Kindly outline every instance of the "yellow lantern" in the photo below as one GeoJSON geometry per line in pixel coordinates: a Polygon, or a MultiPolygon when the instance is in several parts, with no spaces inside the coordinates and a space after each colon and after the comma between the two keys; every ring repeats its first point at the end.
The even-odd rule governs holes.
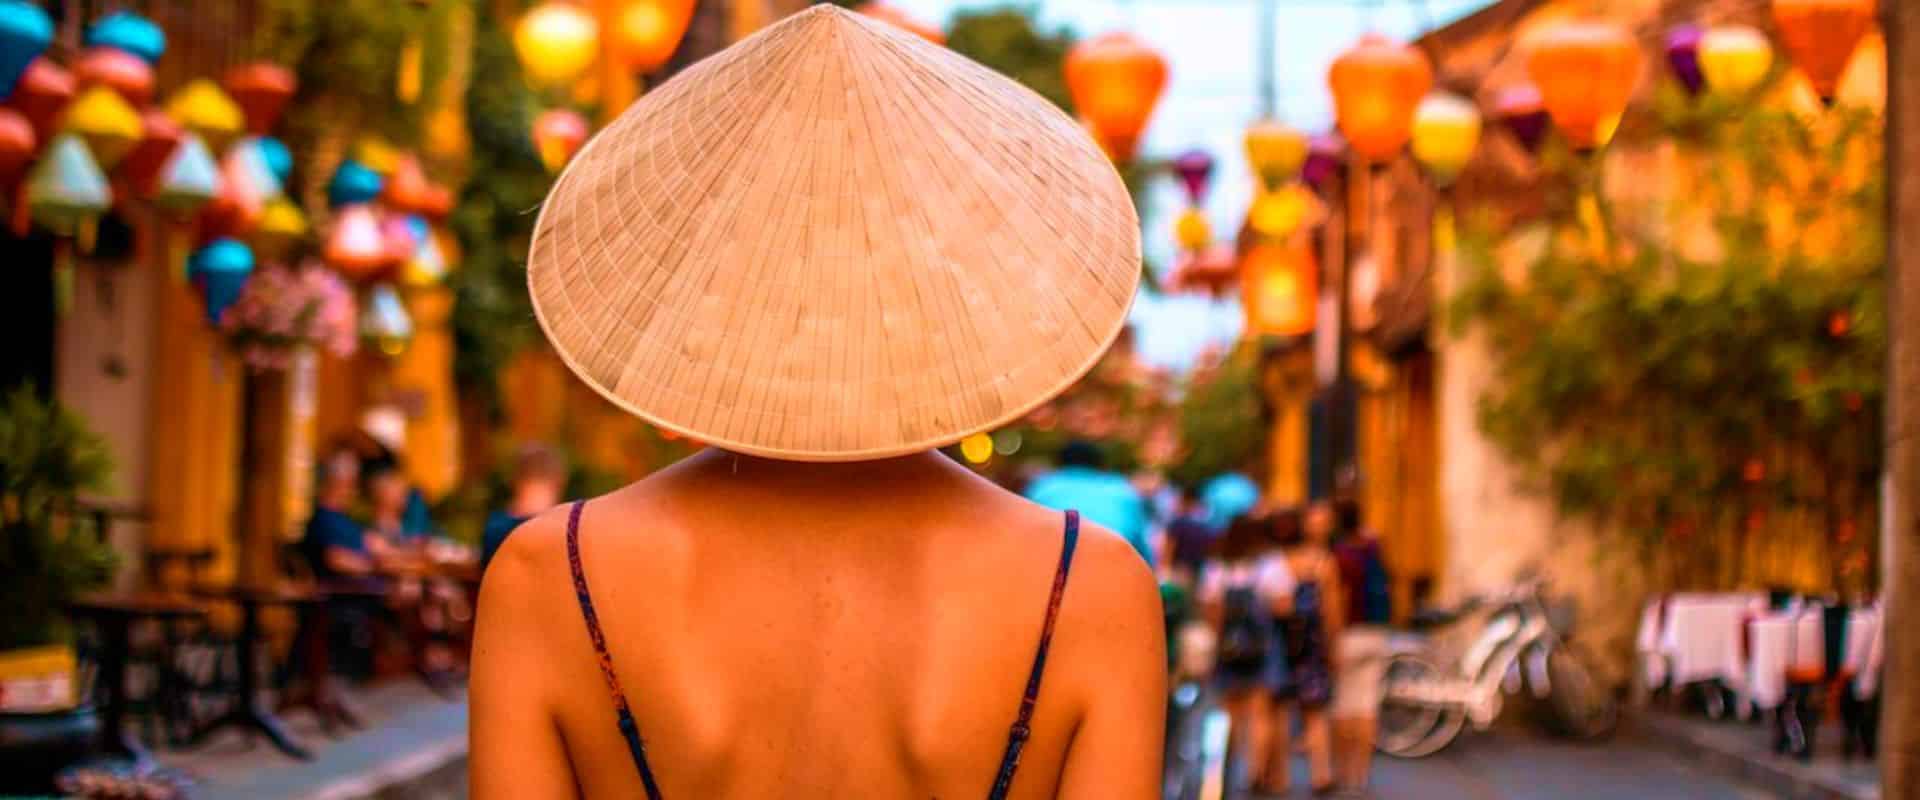
{"type": "Polygon", "coordinates": [[[1246,311],[1248,332],[1258,335],[1299,336],[1312,332],[1316,322],[1318,283],[1317,267],[1308,248],[1263,242],[1249,249],[1243,257],[1243,301],[1246,311]]]}
{"type": "Polygon", "coordinates": [[[1175,224],[1175,237],[1179,246],[1185,251],[1199,251],[1204,249],[1213,241],[1211,227],[1204,213],[1198,208],[1188,207],[1177,217],[1175,224]]]}
{"type": "Polygon", "coordinates": [[[1074,103],[1096,138],[1114,160],[1124,162],[1130,159],[1166,84],[1168,74],[1166,61],[1139,39],[1125,32],[1113,32],[1079,43],[1067,54],[1064,65],[1065,77],[1074,103]]]}
{"type": "Polygon", "coordinates": [[[1725,25],[1712,28],[1702,35],[1697,53],[1697,60],[1707,85],[1716,92],[1731,95],[1744,95],[1759,86],[1771,70],[1774,53],[1767,38],[1756,29],[1741,25],[1725,25]]]}
{"type": "Polygon", "coordinates": [[[1248,161],[1265,192],[1275,190],[1298,175],[1307,158],[1309,147],[1309,137],[1303,132],[1276,120],[1264,119],[1250,126],[1245,135],[1245,145],[1248,161]]]}
{"type": "Polygon", "coordinates": [[[117,92],[105,85],[95,85],[82,93],[65,111],[64,130],[77,134],[85,141],[102,169],[111,171],[139,140],[144,129],[140,116],[117,92]]]}
{"type": "Polygon", "coordinates": [[[1249,209],[1248,224],[1258,234],[1274,239],[1286,238],[1298,230],[1317,214],[1319,202],[1312,192],[1296,182],[1275,191],[1258,193],[1249,209]]]}
{"type": "Polygon", "coordinates": [[[598,48],[599,26],[594,17],[584,9],[568,3],[550,0],[528,11],[522,18],[514,31],[514,43],[524,71],[530,81],[536,85],[555,86],[567,83],[580,76],[596,59],[598,48]]]}
{"type": "Polygon", "coordinates": [[[685,34],[694,10],[694,0],[629,0],[616,6],[611,20],[609,48],[614,57],[630,71],[644,73],[651,72],[665,65],[676,50],[685,34]]]}
{"type": "Polygon", "coordinates": [[[1329,71],[1328,83],[1333,95],[1337,125],[1353,150],[1363,157],[1376,162],[1390,161],[1406,143],[1410,135],[1415,107],[1431,90],[1433,79],[1431,63],[1418,49],[1370,33],[1335,60],[1329,71]]]}
{"type": "Polygon", "coordinates": [[[242,130],[245,121],[243,110],[213,81],[203,78],[191,81],[175,93],[166,104],[166,113],[188,131],[201,138],[211,150],[222,151],[227,143],[242,130]]]}
{"type": "Polygon", "coordinates": [[[1460,96],[1437,91],[1421,102],[1415,113],[1410,147],[1414,156],[1441,185],[1450,184],[1471,159],[1482,131],[1482,119],[1477,107],[1460,96]]]}

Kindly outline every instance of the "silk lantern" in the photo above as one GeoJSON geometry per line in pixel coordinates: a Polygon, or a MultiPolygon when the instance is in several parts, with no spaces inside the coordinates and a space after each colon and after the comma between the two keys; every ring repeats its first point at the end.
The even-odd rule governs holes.
{"type": "Polygon", "coordinates": [[[386,177],[380,198],[389,206],[400,211],[418,213],[424,211],[430,200],[427,196],[431,189],[431,185],[417,159],[411,156],[405,156],[398,161],[394,170],[386,177]]]}
{"type": "Polygon", "coordinates": [[[936,44],[945,45],[945,34],[936,27],[923,23],[902,9],[889,3],[874,0],[860,5],[856,10],[860,13],[886,22],[936,44]]]}
{"type": "Polygon", "coordinates": [[[1537,88],[1529,82],[1504,89],[1494,96],[1492,108],[1494,118],[1512,134],[1517,142],[1530,153],[1537,153],[1544,139],[1550,123],[1550,119],[1537,88]]]}
{"type": "Polygon", "coordinates": [[[284,194],[283,189],[248,140],[243,140],[230,147],[220,163],[220,191],[202,212],[201,223],[205,237],[242,238],[255,230],[268,202],[284,194]]]}
{"type": "Polygon", "coordinates": [[[130,11],[122,10],[102,17],[88,28],[83,42],[89,47],[105,47],[123,50],[140,58],[150,65],[156,63],[166,50],[166,38],[164,32],[151,20],[130,11]]]}
{"type": "Polygon", "coordinates": [[[361,325],[361,335],[374,344],[379,351],[391,357],[402,354],[413,335],[413,323],[397,290],[390,284],[382,283],[373,287],[368,294],[368,300],[362,312],[361,325]]]}
{"type": "Polygon", "coordinates": [[[549,0],[528,11],[517,25],[514,34],[514,43],[524,71],[529,80],[538,85],[554,86],[568,83],[581,75],[597,56],[599,36],[598,23],[593,16],[581,7],[555,0],[549,0]]]}
{"type": "Polygon", "coordinates": [[[664,66],[676,50],[684,36],[691,20],[695,5],[694,0],[623,0],[613,8],[608,32],[610,53],[619,63],[631,72],[650,73],[664,66]]]}
{"type": "Polygon", "coordinates": [[[11,184],[32,160],[36,151],[38,139],[29,120],[22,114],[14,109],[0,108],[0,184],[11,184]]]}
{"type": "Polygon", "coordinates": [[[1354,152],[1372,162],[1390,161],[1409,140],[1415,108],[1431,89],[1433,80],[1432,67],[1425,55],[1410,46],[1370,33],[1354,47],[1336,58],[1329,71],[1328,82],[1333,95],[1337,125],[1354,152]]]}
{"type": "Polygon", "coordinates": [[[29,176],[26,188],[26,203],[32,220],[58,235],[75,237],[81,241],[83,250],[90,249],[92,236],[98,217],[107,211],[112,201],[111,189],[104,174],[86,144],[76,133],[61,133],[52,140],[29,176]]]}
{"type": "Polygon", "coordinates": [[[402,264],[415,253],[426,237],[426,231],[422,230],[416,232],[415,226],[410,223],[407,215],[389,214],[381,218],[380,223],[382,242],[390,264],[402,264]]]}
{"type": "Polygon", "coordinates": [[[49,59],[42,57],[30,63],[14,85],[8,102],[26,116],[33,125],[37,136],[44,140],[51,137],[64,109],[73,99],[76,93],[76,84],[70,73],[49,59]]]}
{"type": "Polygon", "coordinates": [[[540,159],[549,172],[558,172],[587,139],[590,131],[588,122],[584,116],[570,109],[550,109],[537,116],[532,127],[532,138],[540,159]]]}
{"type": "Polygon", "coordinates": [[[1665,55],[1669,68],[1676,79],[1689,94],[1697,94],[1706,84],[1699,58],[1700,44],[1705,32],[1700,26],[1688,23],[1676,26],[1668,34],[1665,46],[1665,55]]]}
{"type": "Polygon", "coordinates": [[[1188,207],[1176,219],[1174,228],[1176,242],[1183,251],[1196,252],[1206,249],[1212,242],[1212,232],[1210,224],[1204,212],[1197,208],[1188,207]]]}
{"type": "Polygon", "coordinates": [[[380,197],[384,188],[384,178],[366,166],[352,159],[346,159],[339,164],[329,182],[327,189],[329,206],[333,208],[370,202],[380,197]]]}
{"type": "MultiPolygon", "coordinates": [[[[1773,16],[1783,44],[1791,60],[1807,78],[1824,102],[1832,103],[1840,79],[1860,41],[1872,27],[1875,10],[1874,0],[1773,0],[1773,16]]],[[[1893,0],[1906,3],[1912,0],[1893,0]]]]}
{"type": "Polygon", "coordinates": [[[251,238],[255,250],[269,260],[279,260],[290,254],[295,245],[309,233],[309,226],[306,218],[297,205],[288,198],[282,196],[267,203],[253,232],[251,238]]]}
{"type": "Polygon", "coordinates": [[[154,88],[154,76],[152,68],[147,62],[128,52],[112,48],[97,47],[87,50],[75,63],[73,73],[79,87],[105,86],[118,93],[128,103],[136,107],[143,106],[151,101],[154,88]]]}
{"type": "Polygon", "coordinates": [[[1277,243],[1260,243],[1250,248],[1242,258],[1242,301],[1245,306],[1247,331],[1254,334],[1289,337],[1306,335],[1315,328],[1318,296],[1318,268],[1307,248],[1277,243]]]}
{"type": "Polygon", "coordinates": [[[82,92],[67,109],[61,129],[78,135],[87,142],[88,147],[101,168],[112,170],[141,138],[142,126],[140,115],[115,91],[104,86],[96,86],[82,92]]]}
{"type": "Polygon", "coordinates": [[[1175,158],[1171,166],[1186,192],[1190,205],[1199,205],[1205,197],[1216,162],[1211,155],[1202,150],[1190,150],[1175,158]]]}
{"type": "Polygon", "coordinates": [[[216,238],[191,255],[188,264],[188,277],[202,293],[208,324],[218,325],[227,309],[237,301],[255,266],[255,258],[251,249],[241,242],[230,238],[216,238]]]}
{"type": "Polygon", "coordinates": [[[1284,239],[1315,219],[1321,209],[1319,201],[1308,189],[1299,184],[1291,184],[1276,190],[1257,193],[1248,211],[1247,225],[1256,233],[1271,239],[1284,239]]]}
{"type": "Polygon", "coordinates": [[[35,3],[24,0],[0,0],[0,99],[6,99],[29,65],[43,53],[50,43],[55,30],[50,17],[35,3]]]}
{"type": "Polygon", "coordinates": [[[150,195],[159,172],[181,142],[185,134],[184,129],[158,108],[149,108],[141,113],[141,138],[121,161],[115,175],[141,196],[150,195]]]}
{"type": "Polygon", "coordinates": [[[178,216],[188,216],[198,211],[218,195],[220,188],[220,170],[203,140],[191,132],[186,132],[156,174],[151,195],[155,205],[178,216]]]}
{"type": "Polygon", "coordinates": [[[272,130],[297,90],[297,79],[290,69],[271,62],[259,61],[235,67],[226,74],[223,82],[227,93],[241,110],[247,131],[256,135],[264,135],[272,130]]]}
{"type": "Polygon", "coordinates": [[[1067,54],[1064,64],[1065,77],[1074,104],[1109,157],[1118,162],[1130,161],[1168,80],[1167,63],[1160,55],[1128,32],[1112,32],[1076,44],[1067,54]]]}
{"type": "Polygon", "coordinates": [[[1725,25],[1711,28],[1701,38],[1699,54],[1700,67],[1708,86],[1718,93],[1729,95],[1744,95],[1758,87],[1772,69],[1773,55],[1771,45],[1762,33],[1751,27],[1739,25],[1725,25]]]}
{"type": "Polygon", "coordinates": [[[1339,175],[1346,153],[1346,143],[1339,136],[1332,134],[1323,134],[1310,138],[1307,156],[1300,170],[1302,182],[1317,191],[1323,191],[1331,180],[1339,175]]]}
{"type": "Polygon", "coordinates": [[[1528,74],[1541,93],[1542,101],[1555,125],[1578,151],[1591,151],[1609,142],[1633,93],[1640,69],[1640,56],[1635,40],[1624,28],[1606,21],[1561,22],[1541,32],[1533,41],[1527,64],[1528,74]]]}
{"type": "Polygon", "coordinates": [[[378,220],[371,207],[363,203],[341,207],[336,213],[323,250],[325,260],[349,279],[364,280],[376,277],[392,265],[392,257],[386,246],[378,220]]]}
{"type": "Polygon", "coordinates": [[[290,180],[293,161],[291,152],[283,142],[271,136],[262,135],[254,137],[254,144],[263,160],[274,176],[284,186],[290,180]]]}
{"type": "Polygon", "coordinates": [[[1300,173],[1307,157],[1310,142],[1307,135],[1298,129],[1272,119],[1265,119],[1255,123],[1246,130],[1244,144],[1249,165],[1253,169],[1262,190],[1274,191],[1300,173]]]}
{"type": "Polygon", "coordinates": [[[243,128],[244,118],[240,108],[220,87],[209,80],[201,78],[193,80],[177,91],[166,103],[166,111],[186,129],[202,138],[210,148],[223,149],[243,128]]]}
{"type": "Polygon", "coordinates": [[[1411,137],[1411,153],[1441,186],[1451,184],[1472,158],[1482,131],[1482,119],[1477,107],[1465,99],[1449,93],[1437,92],[1428,96],[1416,109],[1411,137]]]}

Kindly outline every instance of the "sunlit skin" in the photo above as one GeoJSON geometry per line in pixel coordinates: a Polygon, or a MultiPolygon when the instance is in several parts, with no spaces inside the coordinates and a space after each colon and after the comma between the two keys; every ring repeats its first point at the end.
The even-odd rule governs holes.
{"type": "MultiPolygon", "coordinates": [[[[581,557],[608,645],[666,798],[862,797],[977,797],[988,793],[1020,701],[1060,551],[1062,516],[1016,497],[936,453],[848,464],[799,464],[708,451],[586,505],[581,528],[581,557]]],[[[644,797],[641,781],[628,755],[569,580],[563,506],[540,515],[512,533],[487,573],[480,600],[471,685],[471,787],[476,800],[644,797]]],[[[1032,729],[1010,797],[1151,798],[1158,792],[1165,697],[1164,641],[1158,591],[1147,566],[1120,537],[1085,524],[1062,606],[1032,729]]]]}

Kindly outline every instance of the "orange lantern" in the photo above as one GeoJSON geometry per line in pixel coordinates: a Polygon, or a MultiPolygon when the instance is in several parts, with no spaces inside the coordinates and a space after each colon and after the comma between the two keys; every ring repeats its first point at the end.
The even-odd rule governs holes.
{"type": "Polygon", "coordinates": [[[1611,137],[1633,93],[1642,65],[1637,43],[1626,30],[1614,24],[1594,21],[1565,23],[1543,31],[1534,39],[1526,67],[1552,120],[1577,150],[1588,151],[1605,144],[1611,137]]]}
{"type": "Polygon", "coordinates": [[[903,10],[890,4],[876,0],[860,5],[857,10],[864,15],[882,20],[936,44],[945,45],[945,35],[940,29],[924,23],[913,17],[903,10]]]}
{"type": "Polygon", "coordinates": [[[1113,32],[1077,44],[1065,57],[1064,73],[1073,102],[1097,139],[1114,160],[1124,162],[1130,159],[1167,82],[1168,74],[1166,61],[1137,38],[1125,32],[1113,32]]]}
{"type": "Polygon", "coordinates": [[[274,127],[284,109],[297,90],[297,79],[290,69],[274,63],[262,61],[238,66],[228,72],[224,80],[226,91],[243,112],[248,130],[255,135],[265,135],[274,127]]]}
{"type": "Polygon", "coordinates": [[[1840,78],[1859,43],[1872,26],[1875,9],[1874,0],[1773,0],[1773,14],[1783,44],[1793,62],[1806,76],[1824,102],[1832,103],[1840,78]]]}
{"type": "Polygon", "coordinates": [[[1333,62],[1327,79],[1333,96],[1337,125],[1355,152],[1372,162],[1390,161],[1410,139],[1416,107],[1432,88],[1433,76],[1431,64],[1424,54],[1414,48],[1371,33],[1333,62]]]}
{"type": "Polygon", "coordinates": [[[384,183],[381,199],[394,209],[412,213],[424,213],[432,204],[432,186],[416,158],[409,155],[400,158],[384,183]]]}
{"type": "Polygon", "coordinates": [[[626,0],[613,9],[608,32],[611,37],[608,44],[613,57],[631,71],[644,73],[656,70],[665,65],[679,45],[687,30],[695,5],[694,0],[626,0]]]}
{"type": "Polygon", "coordinates": [[[1300,336],[1310,333],[1315,328],[1318,296],[1318,268],[1308,247],[1263,242],[1248,249],[1242,259],[1242,298],[1246,313],[1246,332],[1257,335],[1300,336]]]}
{"type": "Polygon", "coordinates": [[[589,135],[589,123],[583,115],[570,109],[550,109],[537,116],[532,127],[532,137],[538,157],[550,172],[557,172],[585,142],[589,135]]]}
{"type": "Polygon", "coordinates": [[[6,103],[25,115],[32,123],[37,138],[42,142],[50,139],[64,109],[76,94],[76,82],[70,73],[44,55],[31,61],[14,86],[6,103]]]}

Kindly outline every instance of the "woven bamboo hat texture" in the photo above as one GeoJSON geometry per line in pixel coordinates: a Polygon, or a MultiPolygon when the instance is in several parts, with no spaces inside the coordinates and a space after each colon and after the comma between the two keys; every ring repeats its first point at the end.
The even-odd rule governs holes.
{"type": "Polygon", "coordinates": [[[565,363],[604,397],[653,424],[735,452],[806,462],[875,459],[931,449],[1010,422],[1062,391],[1089,369],[1121,331],[1140,276],[1140,239],[1136,212],[1121,180],[1088,133],[1043,98],[970,60],[887,24],[818,4],[707,58],[643,97],[587,144],[557,181],[537,221],[529,262],[529,288],[538,321],[565,363]]]}

